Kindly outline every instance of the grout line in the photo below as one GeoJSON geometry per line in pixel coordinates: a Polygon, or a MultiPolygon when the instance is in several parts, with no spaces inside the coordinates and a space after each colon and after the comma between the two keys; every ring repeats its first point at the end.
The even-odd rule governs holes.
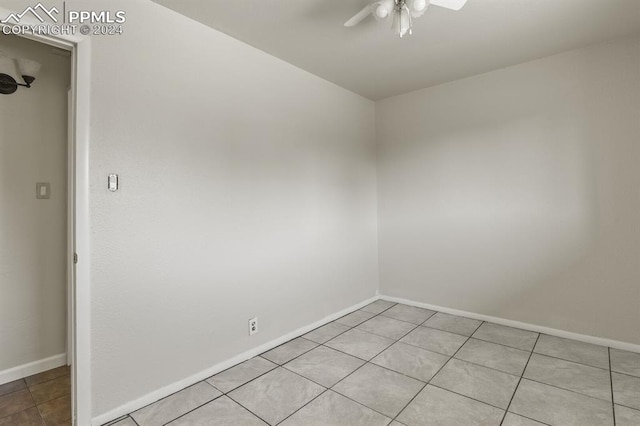
{"type": "MultiPolygon", "coordinates": [[[[497,342],[491,341],[477,337],[476,337],[472,335],[471,337],[475,338],[474,339],[489,343],[491,343],[503,346],[509,348],[516,349],[527,352],[533,352],[535,348],[535,345],[529,350],[516,347],[497,342]]],[[[538,334],[537,338],[542,334],[538,333],[536,334],[538,334]]],[[[536,332],[532,332],[530,333],[534,333],[536,332]]]]}
{"type": "Polygon", "coordinates": [[[466,335],[464,334],[458,333],[440,328],[434,327],[432,327],[432,326],[425,324],[439,313],[444,313],[442,312],[436,311],[436,313],[431,316],[426,320],[422,323],[420,324],[421,326],[442,331],[458,335],[465,337],[471,337],[479,329],[483,322],[483,321],[473,319],[456,315],[446,314],[452,316],[465,319],[472,321],[478,321],[480,324],[472,331],[470,335],[466,335]]]}
{"type": "Polygon", "coordinates": [[[539,420],[534,419],[530,417],[525,416],[521,414],[516,413],[507,411],[505,414],[505,418],[508,413],[530,420],[534,422],[539,423],[546,426],[554,426],[547,423],[543,422],[539,420]]]}
{"type": "Polygon", "coordinates": [[[201,404],[194,408],[188,411],[173,419],[172,419],[165,423],[163,423],[163,426],[165,426],[178,419],[210,403],[223,396],[224,395],[218,395],[218,396],[202,404],[201,404]]]}
{"type": "MultiPolygon", "coordinates": [[[[397,420],[397,419],[402,413],[415,399],[419,395],[420,395],[423,391],[431,382],[445,367],[454,357],[458,352],[467,342],[472,336],[468,336],[464,343],[451,355],[450,355],[448,360],[439,368],[425,384],[410,400],[398,413],[393,419],[392,422],[397,420]]],[[[478,328],[482,325],[482,321],[478,328]]]]}
{"type": "MultiPolygon", "coordinates": [[[[280,367],[295,359],[296,359],[305,354],[320,346],[321,345],[313,341],[306,339],[304,339],[314,344],[315,346],[293,357],[282,363],[279,363],[269,359],[263,356],[264,354],[272,351],[273,349],[262,354],[258,355],[259,356],[264,359],[273,363],[280,367]]],[[[292,342],[294,340],[300,339],[302,337],[298,337],[287,342],[285,344],[292,342]]]]}
{"type": "Polygon", "coordinates": [[[531,352],[530,351],[529,357],[520,377],[516,386],[512,394],[502,419],[500,423],[502,425],[512,403],[516,393],[521,383],[527,368],[530,360],[533,355],[533,350],[537,344],[540,337],[540,333],[538,335],[535,342],[531,352]]]}
{"type": "MultiPolygon", "coordinates": [[[[365,365],[370,364],[377,367],[386,369],[393,372],[397,374],[402,374],[381,366],[372,363],[371,360],[375,359],[379,355],[385,351],[414,330],[420,325],[414,325],[416,326],[403,335],[397,340],[380,351],[375,355],[368,360],[363,360],[365,361],[362,365],[352,372],[343,378],[331,387],[331,390],[349,399],[374,411],[388,418],[389,416],[359,402],[354,400],[346,395],[345,395],[334,390],[335,387],[340,383],[346,380],[350,376],[365,366],[365,365]]],[[[426,383],[416,394],[419,394],[426,385],[426,383]]],[[[396,418],[392,417],[392,422],[396,418]]],[[[418,379],[413,378],[412,379],[416,380],[418,379]]],[[[419,380],[417,381],[423,382],[419,380]]]]}
{"type": "MultiPolygon", "coordinates": [[[[225,395],[226,395],[255,380],[273,371],[279,367],[281,367],[279,365],[272,362],[263,358],[259,355],[256,357],[259,357],[265,360],[270,362],[276,366],[268,370],[241,384],[225,392],[217,388],[215,389],[217,389],[225,395]]],[[[211,377],[215,377],[215,375],[204,380],[206,381],[210,379],[211,377]]],[[[242,364],[245,362],[238,364],[235,365],[237,366],[242,364]]]]}
{"type": "Polygon", "coordinates": [[[472,361],[468,361],[464,359],[451,357],[457,361],[471,364],[475,366],[481,367],[497,372],[509,375],[515,377],[519,378],[522,376],[521,375],[508,372],[494,368],[481,364],[472,361]]]}
{"type": "MultiPolygon", "coordinates": [[[[392,305],[388,307],[377,313],[374,313],[376,316],[381,314],[386,311],[397,305],[397,303],[393,302],[389,302],[387,303],[392,303],[392,305]]],[[[359,309],[360,310],[366,312],[372,313],[374,312],[365,311],[364,308],[374,303],[376,303],[376,301],[374,301],[374,302],[359,309]]],[[[377,300],[382,300],[380,299],[379,299],[377,300]]]]}
{"type": "Polygon", "coordinates": [[[611,393],[612,413],[613,417],[613,425],[616,426],[616,422],[615,403],[613,387],[613,379],[612,375],[613,375],[611,368],[611,348],[608,348],[607,353],[608,351],[609,372],[610,383],[611,393]]]}
{"type": "Polygon", "coordinates": [[[637,379],[640,379],[640,376],[632,375],[633,374],[623,373],[618,371],[610,370],[612,374],[614,373],[620,375],[637,379]]]}
{"type": "Polygon", "coordinates": [[[329,388],[325,388],[322,392],[297,409],[293,412],[277,423],[275,424],[277,425],[282,423],[295,414],[320,397],[330,390],[329,388]]]}
{"type": "MultiPolygon", "coordinates": [[[[560,387],[559,386],[543,382],[523,376],[522,379],[535,383],[554,388],[560,390],[568,392],[588,398],[594,399],[599,401],[610,402],[612,402],[611,401],[596,397],[578,392],[573,390],[560,387]]],[[[617,404],[620,405],[622,404],[617,404]]]]}
{"type": "MultiPolygon", "coordinates": [[[[448,357],[452,357],[452,355],[440,352],[435,351],[434,349],[427,349],[423,347],[404,341],[402,341],[398,340],[398,342],[417,348],[424,350],[444,356],[448,357]]],[[[461,347],[470,339],[468,338],[467,338],[461,347]]],[[[416,328],[411,331],[414,331],[417,329],[417,326],[416,328]]],[[[463,336],[458,336],[461,337],[465,337],[463,336]]],[[[404,338],[406,335],[402,337],[404,338]]],[[[458,351],[454,352],[457,353],[457,352],[458,351]]]]}
{"type": "MultiPolygon", "coordinates": [[[[35,407],[37,411],[44,425],[45,424],[46,424],[45,420],[35,400],[31,391],[31,389],[27,384],[27,388],[26,388],[30,395],[34,405],[33,406],[34,409],[35,407]]],[[[31,408],[33,408],[32,407],[28,407],[31,408]]],[[[26,379],[25,382],[26,384],[26,379]]],[[[21,410],[24,411],[26,410],[21,410]]]]}
{"type": "MultiPolygon", "coordinates": [[[[21,381],[25,382],[25,387],[9,392],[2,395],[0,395],[0,398],[2,398],[15,393],[18,392],[28,389],[28,384],[27,386],[25,381],[24,381],[24,377],[23,379],[14,380],[17,381],[23,380],[21,381]]],[[[13,381],[11,382],[5,383],[4,385],[0,385],[1,388],[3,386],[9,383],[13,383],[14,381],[13,381]]]]}
{"type": "Polygon", "coordinates": [[[631,406],[619,403],[615,403],[615,405],[616,405],[626,408],[635,412],[640,412],[640,410],[638,408],[632,407],[631,406]]]}
{"type": "Polygon", "coordinates": [[[261,417],[259,416],[254,412],[243,405],[239,402],[234,399],[233,398],[233,397],[227,394],[224,395],[234,402],[247,411],[252,414],[257,418],[265,423],[265,424],[270,425],[270,423],[261,417]]]}
{"type": "MultiPolygon", "coordinates": [[[[521,350],[519,351],[527,352],[545,356],[551,358],[560,360],[570,362],[584,366],[595,368],[606,371],[610,371],[606,368],[599,367],[581,362],[547,354],[539,352],[535,352],[535,347],[531,350],[527,350],[507,345],[500,343],[494,342],[476,337],[472,334],[471,338],[487,343],[493,344],[512,349],[521,350]]],[[[541,333],[537,333],[541,336],[547,334],[541,333]]],[[[604,346],[598,345],[594,345],[602,347],[604,346]]],[[[571,340],[570,338],[566,340],[571,340]]],[[[624,374],[623,372],[619,374],[624,374]]]]}
{"type": "Polygon", "coordinates": [[[103,425],[106,426],[111,426],[115,425],[120,422],[125,420],[129,419],[136,425],[138,425],[138,423],[132,418],[128,415],[124,415],[120,417],[109,422],[103,425]]]}
{"type": "Polygon", "coordinates": [[[495,405],[468,395],[463,394],[457,391],[452,390],[436,384],[430,383],[428,384],[431,386],[460,396],[477,402],[497,409],[506,413],[506,409],[495,405]]]}

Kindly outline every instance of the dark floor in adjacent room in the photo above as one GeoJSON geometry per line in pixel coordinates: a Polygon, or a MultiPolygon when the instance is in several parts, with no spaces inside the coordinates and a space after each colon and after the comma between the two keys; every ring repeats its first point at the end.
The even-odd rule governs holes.
{"type": "Polygon", "coordinates": [[[71,426],[71,400],[70,371],[69,366],[63,366],[5,384],[0,386],[0,426],[71,426]]]}

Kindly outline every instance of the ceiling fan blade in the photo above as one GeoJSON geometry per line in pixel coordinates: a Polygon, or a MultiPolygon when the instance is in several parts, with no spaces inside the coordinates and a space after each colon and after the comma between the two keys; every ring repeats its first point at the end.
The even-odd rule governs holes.
{"type": "Polygon", "coordinates": [[[356,25],[366,18],[366,17],[371,13],[373,4],[370,4],[366,6],[359,12],[347,21],[344,25],[346,27],[352,27],[356,25]]]}
{"type": "Polygon", "coordinates": [[[430,4],[453,10],[456,11],[460,10],[465,4],[467,0],[430,0],[430,4]]]}

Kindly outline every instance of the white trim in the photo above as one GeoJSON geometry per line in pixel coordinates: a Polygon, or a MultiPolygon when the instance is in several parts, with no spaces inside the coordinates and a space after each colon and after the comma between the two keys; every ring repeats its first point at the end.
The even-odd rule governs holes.
{"type": "Polygon", "coordinates": [[[72,82],[74,95],[73,112],[74,119],[75,169],[75,250],[78,255],[78,262],[75,266],[74,311],[74,364],[72,369],[73,391],[74,389],[73,410],[75,417],[74,425],[81,426],[90,425],[92,412],[91,361],[91,335],[90,258],[91,254],[90,247],[89,172],[90,118],[91,38],[77,42],[72,52],[74,68],[72,82]]]}
{"type": "Polygon", "coordinates": [[[369,304],[379,299],[375,296],[364,301],[330,315],[320,320],[277,338],[206,369],[189,377],[166,386],[143,396],[133,401],[129,402],[101,415],[94,417],[91,424],[95,426],[102,425],[137,410],[216,374],[295,338],[303,335],[317,328],[369,304]]]}
{"type": "Polygon", "coordinates": [[[7,369],[0,372],[0,385],[43,372],[48,370],[66,365],[67,359],[67,354],[63,353],[46,358],[7,369]]]}
{"type": "Polygon", "coordinates": [[[558,329],[496,317],[429,304],[396,297],[385,296],[383,294],[380,299],[388,301],[432,310],[454,315],[462,316],[474,319],[526,330],[578,341],[627,351],[640,353],[640,345],[626,342],[619,341],[587,335],[576,333],[558,329]]]}
{"type": "Polygon", "coordinates": [[[67,223],[66,260],[67,301],[66,308],[67,328],[66,337],[67,365],[73,365],[74,350],[73,347],[74,325],[73,321],[74,317],[74,302],[75,272],[74,263],[75,241],[75,210],[74,206],[75,202],[75,170],[73,134],[73,92],[70,87],[67,92],[67,110],[68,114],[67,123],[67,205],[66,209],[67,223]]]}

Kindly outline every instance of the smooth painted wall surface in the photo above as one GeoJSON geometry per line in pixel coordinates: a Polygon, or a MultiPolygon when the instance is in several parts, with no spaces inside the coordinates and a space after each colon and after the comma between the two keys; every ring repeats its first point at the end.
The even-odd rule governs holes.
{"type": "Polygon", "coordinates": [[[640,38],[634,38],[569,52],[377,102],[376,107],[378,151],[380,282],[381,294],[633,343],[640,343],[640,190],[640,38]]]}
{"type": "Polygon", "coordinates": [[[374,103],[149,1],[108,1],[94,7],[128,11],[123,36],[92,37],[91,149],[92,375],[94,417],[375,295],[378,289],[374,103]],[[119,173],[121,189],[114,193],[107,191],[107,174],[119,173]],[[248,318],[259,317],[259,334],[248,337],[248,318]]]}
{"type": "Polygon", "coordinates": [[[36,60],[42,64],[42,71],[30,89],[20,89],[12,95],[0,95],[0,371],[37,361],[66,352],[66,305],[67,287],[66,280],[67,124],[67,90],[70,78],[70,58],[51,54],[51,48],[14,36],[0,35],[0,50],[10,57],[24,57],[36,60]],[[36,182],[50,182],[52,196],[47,200],[36,200],[36,182]]]}

